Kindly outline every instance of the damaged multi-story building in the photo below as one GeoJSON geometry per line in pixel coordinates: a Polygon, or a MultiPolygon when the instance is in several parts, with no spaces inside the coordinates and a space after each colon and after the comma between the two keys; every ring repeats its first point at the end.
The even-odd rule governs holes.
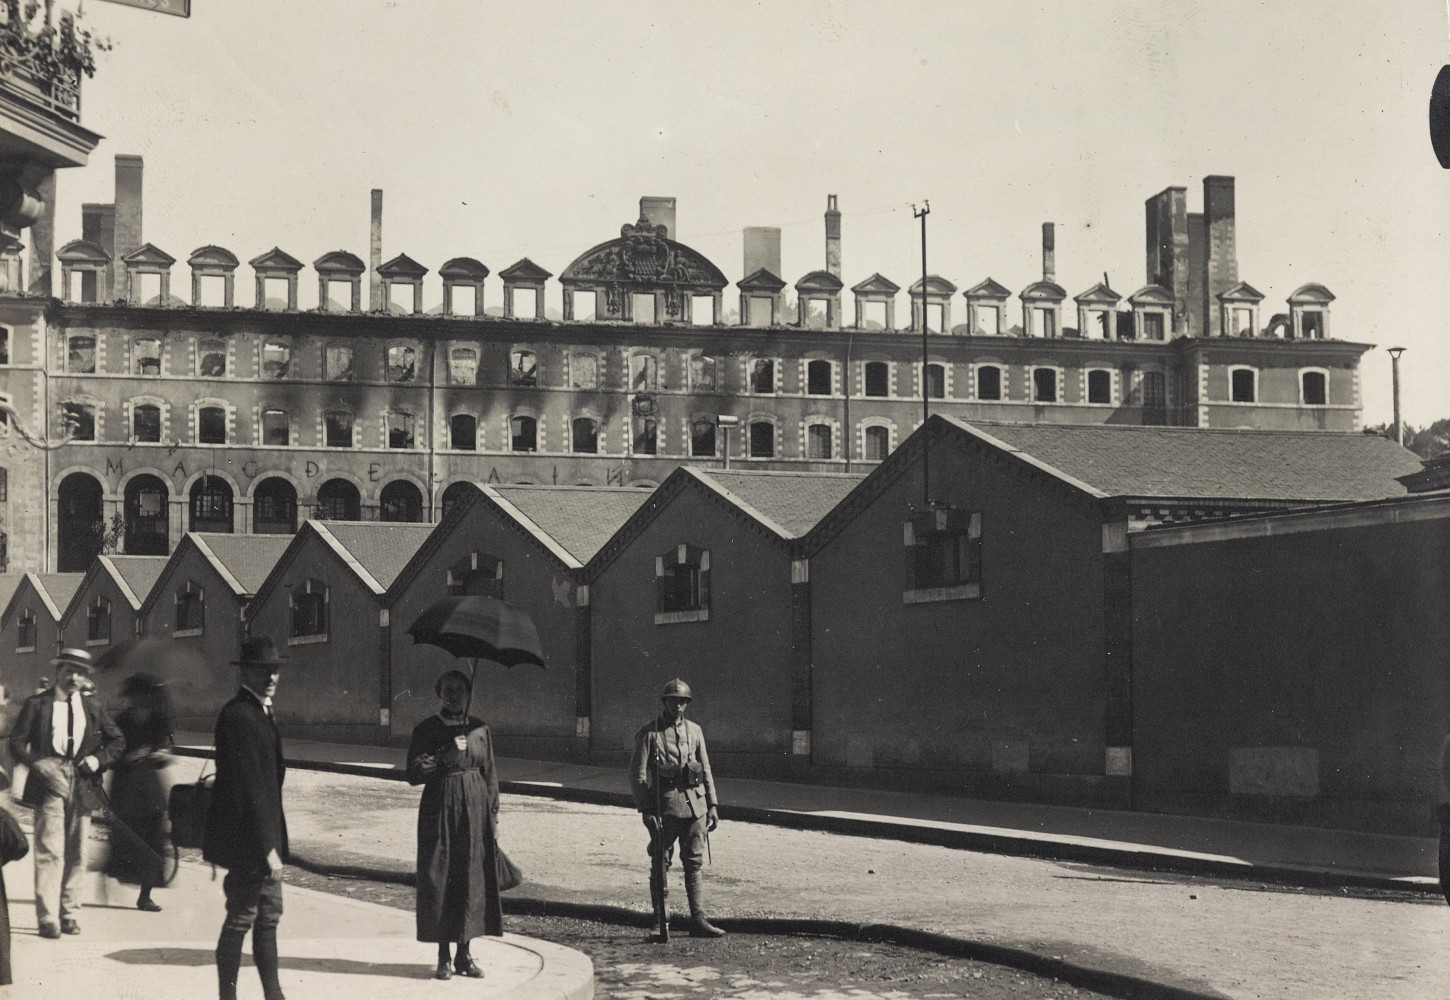
{"type": "Polygon", "coordinates": [[[1104,424],[1356,432],[1360,422],[1359,360],[1371,345],[1332,338],[1329,290],[1306,283],[1275,308],[1237,272],[1233,178],[1206,177],[1201,212],[1189,213],[1186,188],[1172,187],[1148,199],[1145,284],[1126,295],[1099,281],[1073,296],[1057,281],[1054,225],[1042,225],[1042,279],[1016,292],[987,276],[964,289],[936,274],[904,287],[877,272],[846,286],[837,196],[827,196],[824,267],[788,281],[782,270],[780,229],[745,228],[741,276],[733,289],[721,267],[677,239],[675,198],[642,197],[637,218],[554,274],[526,257],[497,270],[464,255],[430,268],[401,252],[383,258],[382,192],[373,192],[368,260],[342,249],[313,260],[317,308],[299,306],[306,264],[276,246],[243,262],[230,248],[204,244],[182,262],[143,238],[143,163],[138,156],[116,156],[115,204],[83,206],[80,235],[58,248],[59,275],[33,263],[27,292],[0,295],[0,400],[47,450],[11,438],[0,493],[12,567],[84,571],[98,551],[165,555],[186,532],[293,533],[302,519],[437,521],[465,482],[654,486],[685,462],[780,470],[867,472],[921,423],[924,390],[931,410],[967,421],[1104,424]],[[424,311],[425,282],[441,282],[442,308],[424,311]],[[563,308],[555,318],[545,308],[557,281],[563,308]]]}

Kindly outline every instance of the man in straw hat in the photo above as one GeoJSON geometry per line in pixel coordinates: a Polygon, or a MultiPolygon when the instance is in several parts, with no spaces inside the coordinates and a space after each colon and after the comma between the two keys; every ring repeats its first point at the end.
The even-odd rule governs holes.
{"type": "Polygon", "coordinates": [[[283,911],[282,870],[289,849],[282,799],[284,768],[280,735],[275,722],[273,702],[284,657],[280,656],[271,637],[254,637],[243,640],[238,661],[241,689],[221,710],[215,727],[216,780],[208,813],[203,844],[204,859],[228,870],[223,885],[227,912],[215,952],[221,1000],[236,1000],[242,945],[249,930],[252,934],[252,954],[262,983],[265,1000],[284,1000],[278,977],[277,926],[283,911]]]}
{"type": "Polygon", "coordinates": [[[34,809],[35,855],[35,903],[40,937],[52,939],[81,932],[77,918],[86,868],[84,854],[91,812],[103,804],[99,774],[112,765],[125,749],[121,732],[95,699],[81,696],[95,666],[90,653],[81,649],[64,649],[49,663],[55,672],[55,684],[25,699],[8,743],[13,760],[29,767],[21,801],[34,809]]]}

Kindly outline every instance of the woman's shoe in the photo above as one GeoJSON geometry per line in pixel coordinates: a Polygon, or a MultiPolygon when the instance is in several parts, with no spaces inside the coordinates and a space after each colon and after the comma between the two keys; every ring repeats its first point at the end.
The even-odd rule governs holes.
{"type": "Polygon", "coordinates": [[[438,963],[434,974],[434,978],[440,980],[450,980],[453,974],[449,961],[445,959],[441,959],[438,963]]]}
{"type": "Polygon", "coordinates": [[[138,909],[147,912],[160,912],[163,908],[151,899],[147,898],[139,899],[136,904],[138,909]]]}
{"type": "Polygon", "coordinates": [[[471,956],[459,961],[455,965],[455,971],[458,975],[477,979],[481,979],[485,977],[485,973],[471,956]]]}

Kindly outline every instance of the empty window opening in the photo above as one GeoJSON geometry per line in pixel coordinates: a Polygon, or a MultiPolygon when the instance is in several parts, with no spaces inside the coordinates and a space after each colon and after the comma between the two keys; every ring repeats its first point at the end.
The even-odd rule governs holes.
{"type": "Polygon", "coordinates": [[[387,352],[387,381],[394,383],[410,383],[414,381],[416,376],[416,352],[413,347],[404,345],[390,345],[387,352]]]}
{"type": "Polygon", "coordinates": [[[754,327],[767,327],[775,324],[775,301],[773,297],[751,296],[749,300],[750,325],[754,327]]]}
{"type": "Polygon", "coordinates": [[[134,358],[134,373],[143,376],[159,376],[161,372],[161,342],[157,339],[137,339],[133,344],[134,358]]]}
{"type": "Polygon", "coordinates": [[[1036,402],[1048,403],[1057,401],[1057,373],[1055,369],[1049,368],[1038,368],[1033,371],[1034,398],[1036,402]]]}
{"type": "Polygon", "coordinates": [[[518,452],[532,452],[537,450],[537,439],[536,422],[534,418],[529,416],[513,416],[510,421],[511,431],[511,450],[518,452]]]}
{"type": "Polygon", "coordinates": [[[477,288],[472,285],[451,285],[447,289],[449,312],[453,315],[461,315],[468,316],[477,314],[477,288]]]}
{"type": "Polygon", "coordinates": [[[10,364],[10,330],[0,326],[0,365],[6,365],[10,364]]]}
{"type": "Polygon", "coordinates": [[[1040,308],[1035,310],[1037,322],[1037,336],[1050,338],[1057,337],[1056,310],[1049,308],[1040,308]]]}
{"type": "Polygon", "coordinates": [[[867,300],[862,303],[862,315],[861,324],[863,329],[874,330],[885,330],[887,325],[887,302],[883,300],[867,300]]]}
{"type": "Polygon", "coordinates": [[[476,383],[478,364],[478,351],[471,347],[453,347],[449,353],[449,379],[451,384],[460,385],[472,385],[476,383]]]}
{"type": "Polygon", "coordinates": [[[132,435],[134,441],[144,443],[160,443],[162,434],[161,423],[161,409],[156,405],[142,404],[134,407],[132,413],[132,435]]]}
{"type": "Polygon", "coordinates": [[[1165,340],[1165,315],[1160,312],[1145,312],[1143,316],[1143,340],[1165,340]]]}
{"type": "Polygon", "coordinates": [[[1113,313],[1103,310],[1093,312],[1090,317],[1089,327],[1095,337],[1099,339],[1111,339],[1113,334],[1111,322],[1113,313]]]}
{"type": "Polygon", "coordinates": [[[1002,400],[1002,392],[1001,369],[995,366],[978,366],[977,371],[977,398],[981,400],[1002,400]]]}
{"type": "Polygon", "coordinates": [[[1251,369],[1239,368],[1231,371],[1231,400],[1235,402],[1252,403],[1256,401],[1256,385],[1255,372],[1251,369]]]}
{"type": "Polygon", "coordinates": [[[649,416],[640,416],[633,418],[634,434],[634,443],[633,450],[635,454],[652,455],[657,454],[658,448],[658,424],[656,418],[649,416]]]}
{"type": "Polygon", "coordinates": [[[199,342],[197,350],[197,373],[199,377],[214,378],[220,378],[226,376],[227,358],[226,342],[215,339],[207,339],[199,342]]]}
{"type": "Polygon", "coordinates": [[[65,401],[62,405],[62,418],[63,426],[71,431],[70,438],[76,441],[95,441],[95,432],[96,408],[91,405],[65,401]]]}
{"type": "Polygon", "coordinates": [[[946,398],[946,371],[944,366],[940,364],[927,364],[926,369],[926,385],[928,398],[937,399],[946,398]]]}
{"type": "Polygon", "coordinates": [[[289,307],[290,291],[290,281],[284,277],[268,277],[263,280],[263,308],[267,310],[284,311],[289,307]]]}
{"type": "Polygon", "coordinates": [[[415,419],[413,414],[399,411],[390,411],[387,416],[387,447],[391,449],[412,449],[415,445],[415,419]]]}
{"type": "Polygon", "coordinates": [[[270,446],[286,446],[290,444],[290,429],[288,413],[280,409],[264,409],[262,413],[262,444],[270,446]]]}
{"type": "Polygon", "coordinates": [[[945,309],[943,304],[928,302],[926,306],[926,328],[928,332],[939,333],[943,331],[945,309]]]}
{"type": "Polygon", "coordinates": [[[828,318],[829,300],[821,298],[809,298],[804,301],[803,311],[804,324],[807,328],[818,329],[826,328],[828,324],[828,318]]]}
{"type": "Polygon", "coordinates": [[[329,381],[351,382],[354,378],[354,352],[352,346],[342,345],[329,345],[324,350],[324,378],[329,381]]]}
{"type": "Polygon", "coordinates": [[[222,275],[201,275],[198,279],[198,297],[196,305],[206,307],[224,307],[226,303],[226,278],[222,275]]]}
{"type": "Polygon", "coordinates": [[[829,460],[833,458],[833,428],[826,424],[812,424],[807,427],[807,458],[814,460],[829,460]]]}
{"type": "Polygon", "coordinates": [[[1001,332],[1000,309],[995,306],[978,306],[976,312],[976,325],[973,332],[977,335],[997,335],[1001,332]]]}
{"type": "Polygon", "coordinates": [[[882,426],[870,426],[865,429],[865,459],[869,461],[883,461],[889,452],[889,428],[882,426]]]}
{"type": "Polygon", "coordinates": [[[593,454],[598,452],[598,422],[592,418],[578,417],[572,420],[571,445],[573,452],[593,454]]]}
{"type": "Polygon", "coordinates": [[[330,311],[350,311],[352,303],[352,286],[350,282],[337,280],[329,280],[325,282],[326,302],[326,308],[330,311]]]}
{"type": "Polygon", "coordinates": [[[1240,337],[1254,337],[1254,332],[1252,319],[1253,313],[1250,309],[1233,309],[1232,314],[1232,335],[1240,337]]]}
{"type": "Polygon", "coordinates": [[[512,294],[512,317],[530,319],[537,318],[539,301],[538,296],[538,290],[534,288],[514,287],[512,294]]]}
{"type": "Polygon", "coordinates": [[[690,382],[692,390],[698,392],[703,391],[712,392],[717,390],[717,366],[714,358],[706,356],[692,356],[690,360],[690,382]]]}
{"type": "Polygon", "coordinates": [[[203,407],[198,410],[197,417],[197,441],[202,444],[225,444],[227,436],[227,413],[222,407],[203,407]]]}
{"type": "Polygon", "coordinates": [[[274,342],[265,342],[262,354],[262,371],[263,377],[273,379],[281,379],[286,378],[290,370],[291,348],[286,343],[274,342]]]}
{"type": "Polygon", "coordinates": [[[869,397],[885,397],[889,395],[889,365],[884,362],[867,362],[864,367],[865,378],[864,394],[869,397]]]}
{"type": "Polygon", "coordinates": [[[389,286],[389,300],[387,304],[390,312],[408,314],[418,311],[417,295],[419,291],[419,286],[411,284],[395,283],[389,286]]]}
{"type": "Polygon", "coordinates": [[[1302,334],[1305,339],[1324,339],[1325,333],[1324,314],[1320,310],[1302,312],[1301,326],[1302,334]]]}
{"type": "Polygon", "coordinates": [[[632,320],[637,323],[652,324],[656,322],[656,306],[654,294],[634,293],[631,297],[632,320]]]}
{"type": "Polygon", "coordinates": [[[1323,405],[1327,404],[1326,383],[1326,376],[1321,372],[1305,372],[1302,376],[1302,386],[1303,402],[1307,405],[1323,405]]]}
{"type": "Polygon", "coordinates": [[[351,413],[343,411],[332,411],[325,414],[324,418],[325,430],[325,446],[332,448],[351,448],[353,444],[353,433],[354,419],[351,413]]]}
{"type": "Polygon", "coordinates": [[[750,424],[749,431],[749,451],[750,457],[761,458],[770,458],[775,456],[775,425],[768,421],[757,421],[750,424]]]}
{"type": "Polygon", "coordinates": [[[775,362],[771,359],[754,359],[751,364],[751,392],[759,394],[773,394],[775,390],[775,362]]]}
{"type": "Polygon", "coordinates": [[[654,356],[645,354],[637,354],[631,357],[631,391],[654,391],[659,388],[658,369],[658,361],[654,356]]]}
{"type": "Polygon", "coordinates": [[[72,335],[68,341],[67,371],[71,373],[94,373],[96,369],[96,337],[89,335],[72,335]]]}
{"type": "Polygon", "coordinates": [[[713,457],[717,454],[716,437],[716,422],[707,418],[700,418],[691,422],[691,457],[713,457]]]}
{"type": "Polygon", "coordinates": [[[717,320],[715,314],[715,300],[713,296],[701,296],[697,295],[691,297],[691,321],[693,325],[702,326],[716,325],[717,320]]]}
{"type": "Polygon", "coordinates": [[[534,352],[526,350],[513,350],[510,355],[510,364],[509,381],[512,386],[538,386],[538,358],[534,352]]]}
{"type": "Polygon", "coordinates": [[[813,360],[808,363],[807,370],[807,393],[813,395],[830,395],[833,390],[833,366],[831,362],[826,360],[813,360]]]}
{"type": "Polygon", "coordinates": [[[598,292],[591,290],[575,290],[571,293],[571,304],[573,319],[577,321],[595,321],[598,317],[598,292]]]}
{"type": "Polygon", "coordinates": [[[597,356],[590,354],[577,354],[572,357],[570,367],[571,381],[574,388],[587,389],[598,389],[598,381],[599,364],[597,356]]]}
{"type": "Polygon", "coordinates": [[[1087,373],[1088,403],[1107,404],[1112,403],[1111,394],[1112,377],[1110,372],[1102,370],[1092,370],[1087,373]]]}
{"type": "Polygon", "coordinates": [[[473,451],[477,449],[477,420],[472,414],[456,414],[450,418],[450,441],[452,449],[459,450],[473,451]]]}
{"type": "Polygon", "coordinates": [[[146,306],[166,305],[161,298],[161,274],[150,272],[136,273],[132,272],[132,279],[135,283],[137,299],[139,304],[146,306]]]}

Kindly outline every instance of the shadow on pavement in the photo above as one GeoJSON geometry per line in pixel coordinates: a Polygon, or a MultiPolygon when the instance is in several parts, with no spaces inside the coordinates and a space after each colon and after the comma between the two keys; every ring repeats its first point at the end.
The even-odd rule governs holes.
{"type": "MultiPolygon", "coordinates": [[[[432,979],[432,966],[425,962],[402,964],[374,963],[337,958],[310,958],[281,956],[279,965],[282,969],[294,971],[376,976],[403,979],[432,979]]],[[[188,948],[149,947],[120,950],[108,953],[103,957],[130,965],[153,965],[195,967],[211,966],[216,963],[213,949],[188,948]]],[[[254,966],[251,956],[243,956],[243,967],[254,966]]]]}

